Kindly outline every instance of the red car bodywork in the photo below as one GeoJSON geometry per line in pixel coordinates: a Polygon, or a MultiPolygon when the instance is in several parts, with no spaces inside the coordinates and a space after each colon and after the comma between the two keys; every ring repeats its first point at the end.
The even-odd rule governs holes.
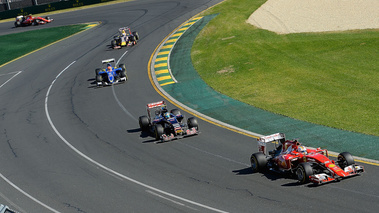
{"type": "Polygon", "coordinates": [[[314,149],[306,148],[306,152],[299,152],[298,147],[302,145],[296,140],[285,140],[285,135],[282,133],[277,133],[272,135],[262,137],[258,139],[258,153],[254,153],[251,157],[251,162],[253,171],[262,171],[265,167],[271,170],[282,172],[286,172],[295,174],[300,182],[303,183],[311,182],[316,184],[320,184],[338,180],[351,176],[357,175],[365,171],[362,166],[356,165],[351,155],[346,152],[340,153],[337,162],[330,159],[327,150],[318,148],[314,149]],[[274,142],[282,144],[275,150],[268,153],[266,148],[267,144],[274,142]]]}
{"type": "Polygon", "coordinates": [[[31,15],[27,15],[29,16],[17,16],[16,19],[15,24],[14,22],[15,27],[23,26],[36,25],[44,24],[49,23],[54,20],[48,17],[42,18],[44,17],[34,17],[31,15]]]}

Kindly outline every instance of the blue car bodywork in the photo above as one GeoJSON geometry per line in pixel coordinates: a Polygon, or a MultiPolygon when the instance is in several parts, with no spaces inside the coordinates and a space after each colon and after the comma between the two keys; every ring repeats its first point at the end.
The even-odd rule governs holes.
{"type": "Polygon", "coordinates": [[[109,59],[101,61],[103,64],[107,64],[107,67],[111,67],[110,71],[108,68],[102,69],[100,68],[96,69],[96,82],[97,86],[104,86],[127,81],[127,79],[126,68],[124,64],[120,64],[119,67],[115,67],[110,64],[110,63],[114,62],[114,59],[109,59]]]}
{"type": "Polygon", "coordinates": [[[196,118],[192,117],[188,118],[187,122],[183,122],[184,117],[178,109],[172,109],[169,113],[166,107],[164,100],[159,102],[151,103],[147,104],[147,116],[139,116],[139,124],[142,131],[147,131],[154,134],[155,139],[162,142],[171,140],[199,134],[198,127],[198,123],[196,118]],[[154,112],[153,116],[151,115],[151,111],[154,112]]]}

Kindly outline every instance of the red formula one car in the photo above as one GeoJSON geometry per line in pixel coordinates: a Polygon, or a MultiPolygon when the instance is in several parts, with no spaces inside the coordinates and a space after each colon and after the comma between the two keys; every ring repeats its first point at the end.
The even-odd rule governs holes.
{"type": "Polygon", "coordinates": [[[353,176],[364,172],[364,167],[356,164],[351,154],[347,152],[343,152],[338,155],[337,162],[329,158],[327,149],[310,149],[303,146],[296,140],[285,140],[285,133],[277,133],[271,135],[265,136],[258,139],[258,150],[259,152],[252,154],[250,159],[253,172],[262,172],[267,169],[281,173],[289,173],[297,177],[298,181],[303,184],[311,182],[315,184],[321,184],[333,181],[338,181],[344,178],[353,176]],[[270,144],[276,148],[271,151],[267,152],[267,146],[270,144]]]}
{"type": "Polygon", "coordinates": [[[15,24],[14,22],[15,27],[26,26],[33,25],[37,25],[49,23],[54,20],[49,17],[44,17],[46,18],[40,17],[33,17],[32,15],[24,16],[20,15],[22,16],[17,16],[16,19],[15,24]]]}

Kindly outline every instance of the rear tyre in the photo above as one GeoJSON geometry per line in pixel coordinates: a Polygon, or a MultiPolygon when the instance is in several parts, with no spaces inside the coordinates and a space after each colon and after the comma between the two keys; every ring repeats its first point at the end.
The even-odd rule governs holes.
{"type": "Polygon", "coordinates": [[[134,36],[136,41],[139,40],[139,36],[138,32],[132,32],[133,36],[134,36]]]}
{"type": "Polygon", "coordinates": [[[310,163],[304,162],[305,163],[300,163],[296,171],[296,175],[298,180],[301,184],[309,183],[310,181],[309,176],[313,175],[313,171],[312,167],[310,163]]]}
{"type": "Polygon", "coordinates": [[[149,120],[147,116],[140,116],[139,119],[139,125],[141,130],[144,131],[148,130],[149,124],[149,120]]]}
{"type": "MultiPolygon", "coordinates": [[[[173,109],[169,112],[174,115],[175,115],[175,117],[182,115],[181,114],[180,110],[178,109],[173,109]]],[[[180,123],[183,119],[183,116],[180,117],[176,119],[179,121],[180,123]]]]}
{"type": "Polygon", "coordinates": [[[121,64],[120,63],[119,68],[122,68],[122,70],[126,70],[126,68],[125,64],[121,64]]]}
{"type": "Polygon", "coordinates": [[[353,156],[348,152],[343,152],[338,155],[338,159],[337,161],[340,167],[343,169],[346,167],[351,165],[355,163],[353,156]]]}
{"type": "Polygon", "coordinates": [[[197,130],[199,129],[197,119],[194,117],[190,117],[189,119],[188,117],[187,124],[189,129],[194,128],[197,130]]]}
{"type": "Polygon", "coordinates": [[[99,69],[98,67],[95,71],[96,75],[100,75],[99,74],[101,71],[100,67],[99,69]]]}
{"type": "Polygon", "coordinates": [[[162,135],[164,134],[164,129],[161,124],[155,124],[154,127],[154,135],[156,140],[160,140],[162,135]]]}
{"type": "Polygon", "coordinates": [[[251,167],[254,173],[255,172],[262,172],[266,169],[267,161],[266,156],[262,153],[258,152],[260,153],[255,153],[251,155],[250,161],[251,163],[251,167]]]}

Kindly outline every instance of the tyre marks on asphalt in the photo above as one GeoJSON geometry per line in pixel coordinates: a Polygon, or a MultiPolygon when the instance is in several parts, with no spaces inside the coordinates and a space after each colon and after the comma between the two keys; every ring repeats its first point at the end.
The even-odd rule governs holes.
{"type": "Polygon", "coordinates": [[[161,87],[167,85],[177,83],[176,79],[175,79],[170,70],[169,65],[169,59],[171,51],[178,40],[184,33],[187,29],[188,29],[195,23],[203,17],[196,17],[186,22],[173,33],[163,44],[160,48],[157,54],[156,58],[154,62],[154,72],[156,76],[156,78],[158,82],[161,87]]]}

